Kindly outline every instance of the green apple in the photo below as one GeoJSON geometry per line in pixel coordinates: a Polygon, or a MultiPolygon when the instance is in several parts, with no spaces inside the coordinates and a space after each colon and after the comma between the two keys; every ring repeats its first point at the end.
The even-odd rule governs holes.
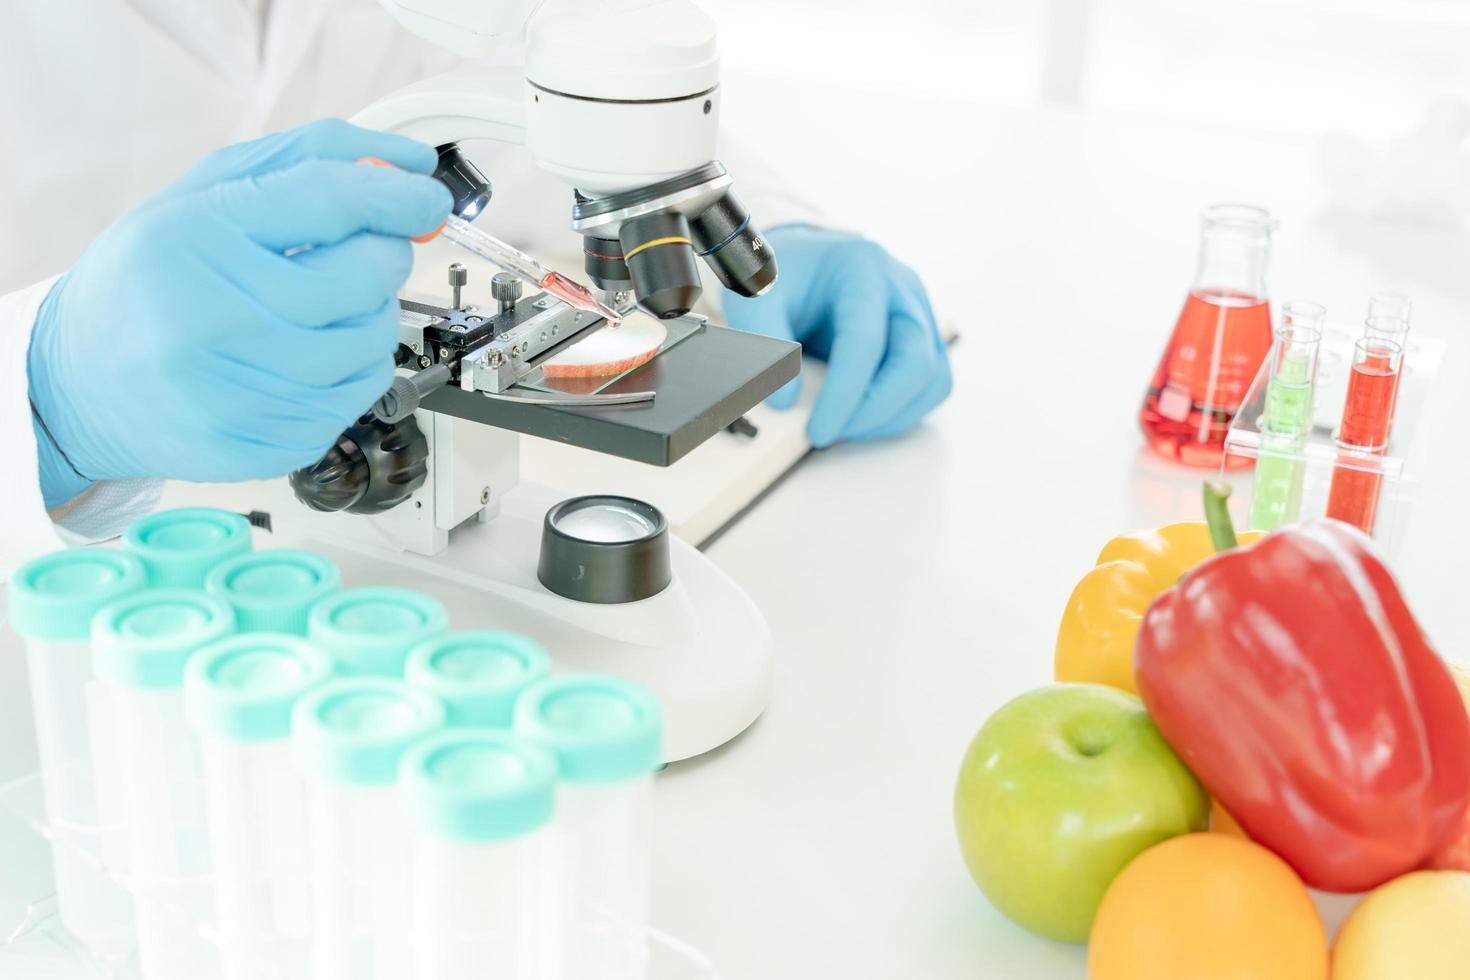
{"type": "Polygon", "coordinates": [[[1043,936],[1067,942],[1085,942],[1099,903],[1115,875],[1140,852],[1163,839],[1206,828],[1211,808],[1207,793],[1165,741],[1136,696],[1111,687],[1089,684],[1056,684],[1023,694],[997,710],[974,737],[962,761],[955,793],[955,820],[962,853],[973,878],[990,901],[1016,923],[1043,936]]]}

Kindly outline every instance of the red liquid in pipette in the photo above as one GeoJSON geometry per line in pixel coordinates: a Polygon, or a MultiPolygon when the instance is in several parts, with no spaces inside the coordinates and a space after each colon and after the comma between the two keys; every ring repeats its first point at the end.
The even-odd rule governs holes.
{"type": "Polygon", "coordinates": [[[559,273],[553,271],[546,275],[537,285],[541,289],[574,308],[605,318],[608,326],[615,329],[620,325],[621,318],[618,313],[597,300],[587,288],[559,273]]]}
{"type": "MultiPolygon", "coordinates": [[[[1220,467],[1226,433],[1272,343],[1269,303],[1257,297],[1220,290],[1196,290],[1189,295],[1147,393],[1139,419],[1151,449],[1167,459],[1202,468],[1220,467]]],[[[1230,455],[1223,460],[1228,469],[1250,465],[1250,459],[1230,455]]]]}
{"type": "MultiPolygon", "coordinates": [[[[1387,443],[1399,374],[1387,358],[1370,357],[1353,367],[1349,379],[1345,409],[1339,435],[1340,444],[1363,452],[1382,453],[1387,443]]],[[[1333,473],[1326,516],[1353,524],[1371,534],[1374,528],[1382,483],[1381,474],[1338,466],[1333,473]]]]}

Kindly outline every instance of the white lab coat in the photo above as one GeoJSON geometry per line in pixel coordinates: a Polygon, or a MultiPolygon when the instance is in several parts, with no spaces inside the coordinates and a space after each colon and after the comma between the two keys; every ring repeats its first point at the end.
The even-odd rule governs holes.
{"type": "MultiPolygon", "coordinates": [[[[27,397],[26,354],[35,313],[54,280],[106,226],[218,147],[328,115],[347,117],[392,89],[455,65],[456,59],[401,29],[373,0],[8,0],[0,9],[0,249],[0,538],[0,583],[18,563],[68,540],[106,539],[156,503],[162,485],[153,479],[102,483],[62,511],[46,514],[36,476],[36,447],[27,397]]],[[[534,169],[520,148],[471,149],[497,191],[486,221],[501,235],[552,256],[569,252],[577,243],[566,229],[570,191],[534,169]]],[[[743,197],[764,227],[813,216],[783,193],[768,174],[744,159],[731,165],[743,197]]]]}

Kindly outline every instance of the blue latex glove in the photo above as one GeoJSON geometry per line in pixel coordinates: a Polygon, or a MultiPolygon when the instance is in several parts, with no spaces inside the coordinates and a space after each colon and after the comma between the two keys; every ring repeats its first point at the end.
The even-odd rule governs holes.
{"type": "Polygon", "coordinates": [[[65,502],[98,480],[143,477],[225,481],[278,476],[315,461],[391,385],[398,334],[396,295],[412,268],[412,247],[407,236],[428,233],[442,222],[453,203],[446,187],[430,177],[437,157],[431,146],[325,119],[297,129],[221,150],[105,231],[52,289],[36,317],[28,359],[30,394],[36,418],[42,490],[48,507],[65,502]],[[401,170],[354,164],[363,156],[382,157],[401,170]]]}
{"type": "MultiPolygon", "coordinates": [[[[896,435],[911,429],[948,396],[952,383],[948,354],[919,276],[874,243],[851,235],[808,226],[775,227],[766,236],[776,251],[779,276],[770,293],[753,299],[728,296],[723,301],[728,322],[734,327],[802,343],[805,352],[827,361],[826,377],[809,421],[808,434],[813,445],[824,448],[841,439],[860,440],[896,435]]],[[[799,377],[769,399],[774,408],[789,408],[798,397],[799,377]]]]}

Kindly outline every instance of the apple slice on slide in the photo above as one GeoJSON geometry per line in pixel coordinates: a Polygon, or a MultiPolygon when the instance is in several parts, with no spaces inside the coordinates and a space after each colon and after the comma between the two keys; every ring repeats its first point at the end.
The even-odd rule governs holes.
{"type": "Polygon", "coordinates": [[[667,331],[664,325],[651,317],[639,315],[627,317],[617,329],[605,326],[544,362],[541,366],[546,378],[596,378],[614,376],[647,362],[657,353],[667,338],[667,331]]]}

